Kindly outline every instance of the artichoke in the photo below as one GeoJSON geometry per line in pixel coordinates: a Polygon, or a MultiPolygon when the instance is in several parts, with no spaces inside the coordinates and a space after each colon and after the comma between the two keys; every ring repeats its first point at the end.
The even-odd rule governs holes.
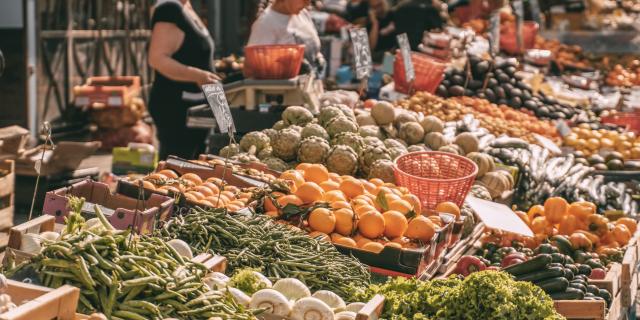
{"type": "Polygon", "coordinates": [[[282,114],[282,119],[286,125],[295,125],[304,126],[310,122],[314,119],[313,115],[310,111],[303,107],[299,106],[288,106],[282,114]]]}
{"type": "Polygon", "coordinates": [[[342,113],[345,116],[349,119],[354,122],[356,122],[356,117],[354,112],[352,108],[346,105],[342,104],[339,104],[335,105],[342,113]]]}
{"type": "Polygon", "coordinates": [[[379,139],[384,139],[384,135],[381,129],[376,125],[367,125],[359,128],[358,133],[363,137],[376,137],[379,139]]]}
{"type": "Polygon", "coordinates": [[[344,115],[340,109],[340,108],[333,106],[326,106],[320,110],[318,117],[319,124],[323,126],[325,126],[332,120],[340,116],[344,116],[344,115]]]}
{"type": "Polygon", "coordinates": [[[418,119],[416,115],[411,112],[407,111],[400,111],[396,116],[395,120],[394,121],[394,125],[399,128],[405,123],[410,122],[418,122],[418,119]]]}
{"type": "Polygon", "coordinates": [[[405,142],[401,140],[397,139],[393,139],[389,138],[390,139],[385,139],[384,142],[385,147],[390,148],[401,148],[406,150],[407,148],[407,146],[405,142]]]}
{"type": "Polygon", "coordinates": [[[385,160],[392,160],[388,150],[382,146],[371,145],[367,145],[362,149],[359,161],[360,170],[364,173],[365,177],[369,175],[371,166],[376,160],[384,159],[385,160]]]}
{"type": "Polygon", "coordinates": [[[271,146],[268,146],[264,148],[256,155],[257,157],[257,158],[262,160],[266,158],[272,157],[273,150],[271,146]]]}
{"type": "Polygon", "coordinates": [[[301,139],[300,133],[294,129],[287,128],[277,132],[276,136],[271,145],[272,145],[273,151],[272,152],[273,156],[277,157],[285,161],[291,161],[295,159],[297,155],[297,152],[301,139]]]}
{"type": "Polygon", "coordinates": [[[240,146],[242,150],[250,154],[255,154],[260,152],[264,148],[269,146],[270,139],[267,135],[260,131],[254,131],[248,133],[241,138],[240,142],[240,146]]]}
{"type": "Polygon", "coordinates": [[[263,133],[269,137],[270,141],[274,141],[273,140],[277,132],[277,130],[271,128],[267,128],[267,129],[262,130],[263,133]]]}
{"type": "Polygon", "coordinates": [[[425,145],[425,144],[414,144],[416,145],[412,145],[407,148],[408,152],[416,152],[424,151],[428,151],[432,150],[425,145]]]}
{"type": "Polygon", "coordinates": [[[302,127],[301,127],[297,125],[291,125],[286,128],[288,128],[296,131],[301,134],[302,130],[302,127]]]}
{"type": "Polygon", "coordinates": [[[378,125],[384,125],[393,123],[395,119],[395,107],[390,103],[386,101],[379,101],[375,104],[374,104],[371,110],[371,114],[374,119],[378,125]]]}
{"type": "Polygon", "coordinates": [[[322,138],[326,140],[330,139],[328,134],[324,128],[318,124],[314,123],[308,123],[302,130],[301,135],[302,139],[303,139],[314,136],[322,138]]]}
{"type": "Polygon", "coordinates": [[[301,163],[323,163],[325,158],[330,150],[330,147],[328,142],[322,138],[313,136],[302,140],[298,149],[298,161],[301,163]]]}
{"type": "Polygon", "coordinates": [[[386,148],[383,142],[383,141],[376,137],[370,136],[371,137],[367,137],[363,138],[363,140],[365,147],[372,146],[377,146],[382,148],[386,148]]]}
{"type": "Polygon", "coordinates": [[[334,145],[331,149],[325,161],[327,168],[330,172],[334,172],[340,175],[353,175],[357,172],[358,166],[358,157],[356,152],[350,147],[346,145],[334,145]]]}
{"type": "Polygon", "coordinates": [[[393,148],[388,148],[389,154],[390,155],[392,160],[394,160],[400,156],[405,154],[409,151],[405,148],[391,147],[393,148]]]}
{"type": "Polygon", "coordinates": [[[399,138],[405,141],[408,145],[412,145],[423,141],[425,134],[423,127],[417,122],[404,122],[400,127],[399,134],[399,138]]]}
{"type": "Polygon", "coordinates": [[[278,120],[272,127],[272,129],[277,130],[281,130],[286,128],[289,126],[282,120],[278,120]]]}
{"type": "Polygon", "coordinates": [[[219,156],[226,158],[229,158],[234,156],[240,153],[240,146],[237,144],[231,144],[222,148],[219,153],[219,156]]]}
{"type": "Polygon", "coordinates": [[[287,163],[282,160],[278,158],[273,157],[269,157],[262,160],[262,162],[269,168],[276,171],[282,172],[288,170],[289,167],[287,163]]]}
{"type": "Polygon", "coordinates": [[[394,173],[393,162],[389,160],[383,159],[376,160],[371,166],[370,171],[368,177],[370,179],[376,178],[380,179],[385,182],[391,183],[395,183],[395,177],[394,173]]]}
{"type": "Polygon", "coordinates": [[[236,155],[232,157],[231,156],[231,160],[243,163],[249,163],[254,162],[259,163],[260,161],[257,157],[251,154],[247,153],[240,153],[236,155]]]}
{"type": "Polygon", "coordinates": [[[355,152],[359,153],[364,145],[364,141],[362,137],[356,133],[350,132],[346,132],[336,135],[331,141],[331,146],[341,145],[345,145],[351,147],[355,152]]]}
{"type": "Polygon", "coordinates": [[[332,119],[327,125],[326,129],[329,135],[333,137],[340,133],[345,132],[358,132],[358,128],[357,124],[353,121],[344,116],[343,116],[332,119]]]}

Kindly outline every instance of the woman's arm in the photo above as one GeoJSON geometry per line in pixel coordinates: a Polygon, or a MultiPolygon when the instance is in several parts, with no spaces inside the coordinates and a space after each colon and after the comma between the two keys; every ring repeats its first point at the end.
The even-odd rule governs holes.
{"type": "Polygon", "coordinates": [[[369,35],[369,44],[372,51],[376,48],[379,36],[379,22],[374,11],[372,9],[369,13],[369,18],[371,25],[371,29],[369,35]]]}
{"type": "Polygon", "coordinates": [[[194,82],[198,84],[212,83],[221,79],[211,72],[193,67],[184,65],[172,58],[172,56],[179,48],[184,40],[185,34],[175,24],[167,22],[157,22],[154,26],[152,32],[149,50],[148,61],[150,66],[171,80],[185,82],[194,82]]]}

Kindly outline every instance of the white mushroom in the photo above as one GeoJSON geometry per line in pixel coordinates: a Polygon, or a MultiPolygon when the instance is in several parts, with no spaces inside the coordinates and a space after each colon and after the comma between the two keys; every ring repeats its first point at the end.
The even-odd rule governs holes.
{"type": "Polygon", "coordinates": [[[40,233],[40,237],[43,239],[50,241],[55,241],[59,238],[60,234],[56,232],[51,231],[48,231],[40,233]]]}
{"type": "Polygon", "coordinates": [[[229,287],[225,289],[233,296],[233,297],[236,303],[246,307],[249,306],[249,305],[251,301],[251,297],[250,297],[240,290],[236,288],[231,288],[229,287]]]}
{"type": "Polygon", "coordinates": [[[359,302],[353,302],[355,303],[351,303],[346,306],[345,311],[349,311],[357,313],[365,306],[365,303],[359,302]]]}
{"type": "Polygon", "coordinates": [[[292,301],[296,301],[302,298],[309,297],[311,296],[311,293],[307,286],[299,280],[294,278],[286,278],[278,280],[271,288],[283,294],[288,300],[292,301]]]}
{"type": "Polygon", "coordinates": [[[178,239],[172,239],[167,242],[167,244],[173,248],[182,256],[188,259],[193,259],[193,255],[192,251],[190,247],[185,241],[178,239]]]}
{"type": "Polygon", "coordinates": [[[8,287],[8,281],[4,274],[0,274],[0,293],[1,293],[5,292],[8,287]]]}
{"type": "Polygon", "coordinates": [[[355,320],[357,315],[357,313],[350,311],[343,311],[336,314],[335,315],[335,320],[355,320]]]}
{"type": "Polygon", "coordinates": [[[291,320],[334,320],[334,314],[330,307],[327,304],[316,298],[311,297],[307,297],[299,300],[295,303],[292,309],[291,316],[291,320]]]}
{"type": "Polygon", "coordinates": [[[339,312],[345,309],[346,305],[342,298],[333,292],[326,290],[318,290],[311,296],[318,299],[322,301],[335,311],[339,312]]]}
{"type": "Polygon", "coordinates": [[[256,275],[261,283],[265,284],[266,288],[271,288],[273,285],[271,281],[265,276],[261,273],[256,271],[253,271],[254,275],[256,275]]]}
{"type": "Polygon", "coordinates": [[[203,279],[203,281],[210,289],[211,290],[215,290],[225,288],[230,278],[222,273],[218,272],[213,272],[209,274],[203,279]]]}
{"type": "Polygon", "coordinates": [[[291,307],[287,298],[281,293],[275,290],[271,289],[262,289],[253,294],[249,306],[252,309],[265,309],[266,313],[284,317],[289,315],[291,311],[291,307]]]}

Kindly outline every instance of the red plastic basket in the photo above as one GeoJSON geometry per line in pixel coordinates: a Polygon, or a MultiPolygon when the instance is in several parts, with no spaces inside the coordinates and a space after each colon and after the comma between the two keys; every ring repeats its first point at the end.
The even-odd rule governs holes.
{"type": "Polygon", "coordinates": [[[478,171],[477,165],[472,161],[462,156],[449,153],[435,151],[411,152],[395,159],[394,169],[397,184],[408,188],[410,192],[419,197],[424,210],[433,210],[439,202],[451,201],[461,207],[474,181],[478,171]]]}
{"type": "Polygon", "coordinates": [[[523,32],[522,40],[523,42],[523,48],[518,49],[516,33],[516,27],[515,23],[508,24],[501,26],[500,41],[500,49],[510,54],[516,54],[521,53],[528,49],[532,49],[534,46],[539,27],[537,23],[530,21],[525,21],[522,28],[523,32]]]}
{"type": "Polygon", "coordinates": [[[258,45],[256,46],[249,46],[245,47],[245,59],[243,73],[246,78],[261,79],[289,79],[298,76],[304,54],[305,45],[258,45]]]}
{"type": "Polygon", "coordinates": [[[636,134],[640,134],[640,112],[619,112],[615,114],[610,116],[601,117],[601,122],[604,123],[614,124],[620,126],[625,126],[629,130],[635,132],[636,134]]]}
{"type": "MultiPolygon", "coordinates": [[[[426,91],[432,93],[434,93],[438,86],[444,78],[444,71],[446,67],[445,63],[421,53],[412,52],[411,57],[415,72],[415,78],[413,86],[413,89],[417,91],[426,91]]],[[[404,63],[402,56],[399,51],[396,54],[394,65],[394,72],[393,76],[395,84],[395,91],[402,93],[409,93],[409,87],[410,85],[405,76],[404,63]]]]}

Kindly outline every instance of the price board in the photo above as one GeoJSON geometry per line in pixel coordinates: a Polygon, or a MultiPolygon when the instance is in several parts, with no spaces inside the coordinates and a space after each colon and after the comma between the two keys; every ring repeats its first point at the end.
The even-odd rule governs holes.
{"type": "Polygon", "coordinates": [[[409,82],[415,80],[415,71],[411,56],[411,50],[407,34],[405,33],[396,36],[400,51],[403,61],[405,74],[405,79],[409,82]]]}
{"type": "Polygon", "coordinates": [[[499,11],[494,11],[490,18],[489,34],[490,52],[492,56],[497,55],[500,50],[500,15],[499,11]]]}
{"type": "Polygon", "coordinates": [[[367,78],[371,75],[372,61],[371,53],[369,43],[368,34],[365,28],[353,28],[349,30],[349,32],[353,47],[353,51],[355,63],[356,78],[360,80],[366,78],[367,78]]]}
{"type": "Polygon", "coordinates": [[[234,123],[224,91],[224,89],[221,83],[217,82],[218,83],[206,84],[202,85],[201,88],[212,111],[221,133],[227,133],[232,134],[236,132],[234,123]]]}

